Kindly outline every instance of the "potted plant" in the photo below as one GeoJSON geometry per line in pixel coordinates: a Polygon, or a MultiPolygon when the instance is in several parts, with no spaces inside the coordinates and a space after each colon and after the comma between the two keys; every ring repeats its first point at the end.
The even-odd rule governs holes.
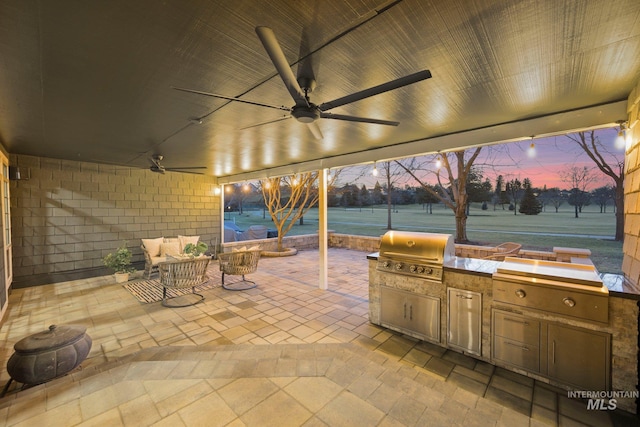
{"type": "Polygon", "coordinates": [[[205,253],[208,249],[208,245],[204,242],[198,241],[197,244],[189,243],[185,245],[183,252],[190,257],[193,258],[197,257],[205,253]]]}
{"type": "Polygon", "coordinates": [[[131,266],[132,254],[124,242],[115,252],[107,254],[103,259],[104,265],[113,270],[115,274],[115,278],[117,283],[127,282],[129,278],[129,274],[136,270],[131,266]]]}

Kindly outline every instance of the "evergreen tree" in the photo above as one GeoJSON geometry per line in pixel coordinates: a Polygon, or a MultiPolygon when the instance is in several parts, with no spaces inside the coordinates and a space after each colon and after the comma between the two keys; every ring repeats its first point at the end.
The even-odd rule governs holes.
{"type": "Polygon", "coordinates": [[[526,177],[523,181],[524,194],[520,204],[519,212],[526,215],[536,215],[542,211],[542,204],[538,199],[532,187],[530,180],[526,177]]]}
{"type": "Polygon", "coordinates": [[[367,206],[371,205],[371,203],[369,191],[363,183],[362,188],[361,186],[359,194],[360,205],[363,206],[367,206]]]}

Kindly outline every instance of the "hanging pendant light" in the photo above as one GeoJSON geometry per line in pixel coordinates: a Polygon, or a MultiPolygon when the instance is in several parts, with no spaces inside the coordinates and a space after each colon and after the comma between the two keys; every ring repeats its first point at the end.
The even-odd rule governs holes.
{"type": "Polygon", "coordinates": [[[529,138],[531,138],[531,142],[529,147],[527,151],[527,155],[529,158],[533,158],[536,156],[536,152],[535,145],[533,142],[534,137],[533,135],[529,138]]]}

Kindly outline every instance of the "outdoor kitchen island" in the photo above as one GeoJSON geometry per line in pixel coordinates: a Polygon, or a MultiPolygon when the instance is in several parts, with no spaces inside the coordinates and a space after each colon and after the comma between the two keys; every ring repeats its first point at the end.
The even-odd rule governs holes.
{"type": "MultiPolygon", "coordinates": [[[[502,269],[510,274],[511,270],[536,271],[539,261],[506,258],[506,262],[447,256],[449,242],[438,235],[427,236],[431,243],[420,241],[420,236],[396,234],[393,245],[383,237],[379,252],[368,255],[369,265],[369,316],[370,322],[536,379],[567,390],[600,392],[605,391],[637,392],[638,378],[638,304],[640,293],[629,287],[617,275],[593,275],[588,268],[567,263],[545,262],[543,270],[557,272],[557,267],[567,270],[552,281],[547,277],[530,277],[498,273],[502,269]],[[445,254],[440,257],[442,272],[426,277],[414,272],[439,268],[421,265],[416,254],[405,254],[404,259],[398,246],[417,248],[434,243],[445,254]],[[560,304],[546,296],[557,292],[560,304]],[[536,289],[543,287],[542,298],[537,300],[536,289]],[[398,260],[388,260],[388,254],[399,256],[398,260]]],[[[617,407],[637,414],[635,398],[617,398],[617,407]]],[[[434,264],[437,257],[427,256],[434,264]]]]}

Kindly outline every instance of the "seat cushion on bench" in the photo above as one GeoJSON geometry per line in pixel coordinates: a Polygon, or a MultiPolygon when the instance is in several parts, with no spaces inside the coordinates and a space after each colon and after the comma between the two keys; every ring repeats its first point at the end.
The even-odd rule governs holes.
{"type": "Polygon", "coordinates": [[[158,264],[162,262],[166,262],[169,258],[166,256],[158,256],[154,257],[151,257],[151,262],[153,266],[157,266],[158,264]]]}

